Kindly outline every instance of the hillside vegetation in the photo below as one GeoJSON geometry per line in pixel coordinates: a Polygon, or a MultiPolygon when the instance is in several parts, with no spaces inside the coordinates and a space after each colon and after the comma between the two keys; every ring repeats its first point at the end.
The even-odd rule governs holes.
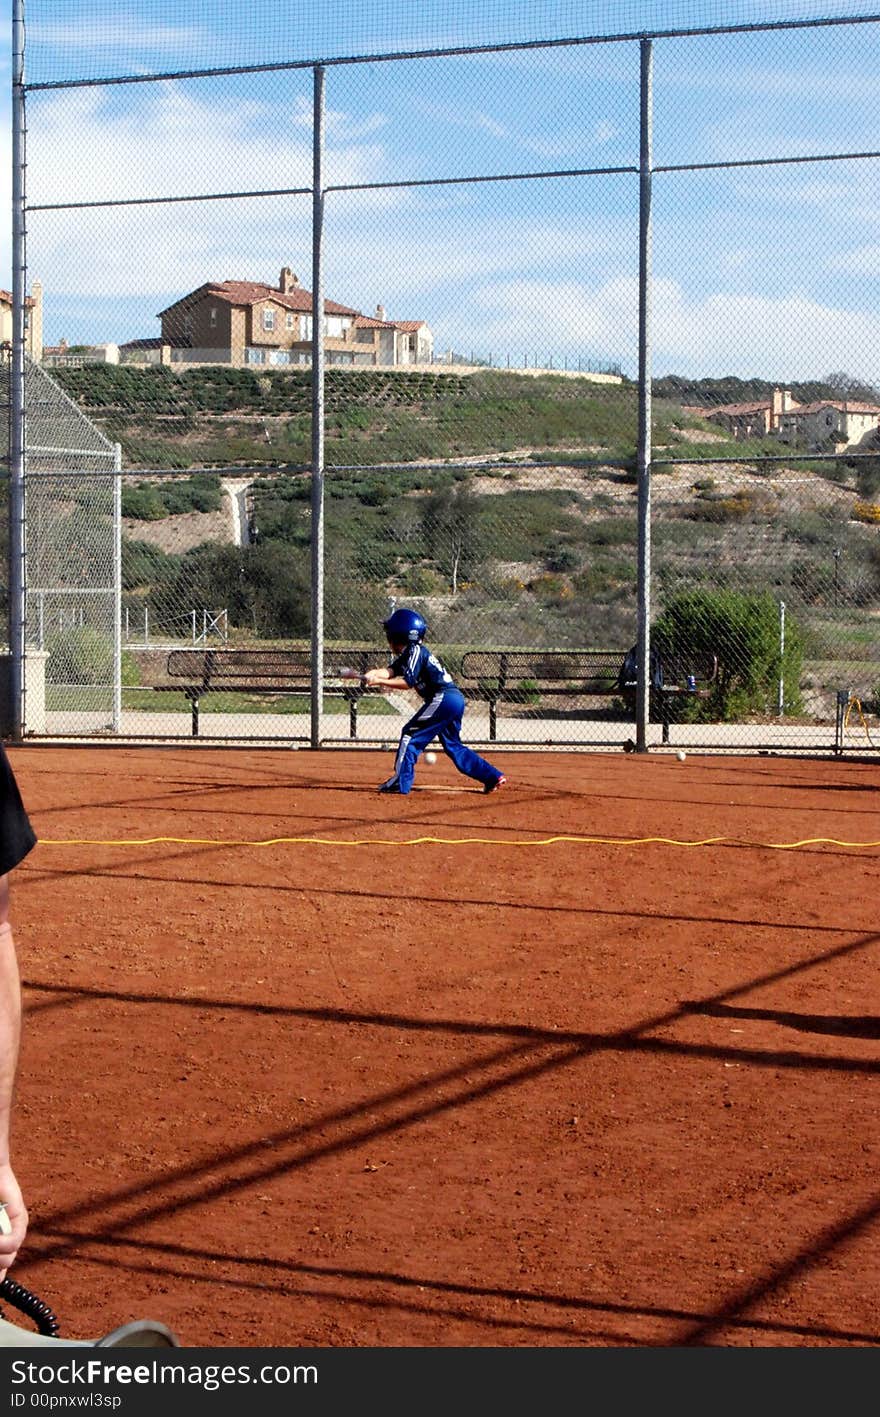
{"type": "MultiPolygon", "coordinates": [[[[635,638],[638,538],[635,466],[637,389],[551,375],[536,378],[490,370],[463,377],[428,371],[330,371],[326,379],[325,630],[331,640],[372,640],[391,596],[423,605],[438,638],[447,644],[627,646],[635,638]]],[[[166,636],[202,607],[223,611],[234,640],[308,637],[310,621],[311,380],[309,371],[189,370],[89,366],[56,374],[66,391],[123,450],[124,575],[126,606],[166,636]],[[219,471],[247,486],[248,538],[238,546],[219,471]],[[175,542],[175,525],[185,516],[206,523],[203,542],[175,542]]],[[[657,616],[682,591],[727,589],[786,603],[790,626],[802,626],[806,656],[813,660],[874,660],[875,610],[880,602],[880,525],[873,515],[878,459],[786,464],[774,439],[737,444],[681,404],[719,402],[722,390],[666,380],[653,401],[653,448],[664,459],[655,470],[652,513],[653,607],[657,616]]],[[[758,397],[770,388],[749,385],[758,397]]]]}
{"type": "MultiPolygon", "coordinates": [[[[549,375],[537,378],[491,370],[463,377],[428,371],[348,371],[330,368],[325,377],[325,454],[328,465],[340,466],[440,460],[457,457],[506,454],[523,449],[543,454],[554,449],[572,450],[630,460],[636,451],[637,405],[634,385],[601,385],[588,380],[549,375]]],[[[175,373],[163,367],[139,369],[123,366],[93,365],[54,372],[53,376],[111,440],[120,442],[126,469],[185,469],[199,467],[304,467],[311,459],[311,374],[309,370],[259,372],[218,366],[175,373]]],[[[683,415],[674,401],[659,401],[655,408],[655,433],[664,443],[674,439],[683,415]]]]}

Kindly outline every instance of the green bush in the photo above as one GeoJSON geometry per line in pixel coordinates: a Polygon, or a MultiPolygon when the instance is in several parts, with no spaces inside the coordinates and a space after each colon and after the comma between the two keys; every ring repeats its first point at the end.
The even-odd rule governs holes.
{"type": "Polygon", "coordinates": [[[779,681],[782,676],[784,708],[788,714],[801,712],[800,682],[803,660],[803,634],[791,617],[786,619],[784,653],[780,657],[780,623],[778,602],[768,594],[744,594],[729,590],[699,590],[676,595],[667,605],[652,629],[652,643],[664,658],[685,658],[701,653],[716,654],[719,663],[718,675],[709,700],[699,700],[691,711],[699,717],[732,721],[751,714],[770,714],[778,712],[779,681]]]}
{"type": "Polygon", "coordinates": [[[122,517],[141,520],[158,520],[164,518],[166,514],[165,504],[158,488],[147,484],[139,484],[134,487],[123,486],[121,501],[122,517]]]}
{"type": "Polygon", "coordinates": [[[136,659],[129,651],[123,650],[121,657],[121,685],[126,686],[137,686],[141,684],[141,676],[140,667],[136,659]]]}
{"type": "Polygon", "coordinates": [[[56,630],[47,635],[45,645],[49,653],[47,664],[47,681],[54,684],[110,685],[113,675],[113,646],[111,638],[94,628],[86,626],[73,626],[68,629],[56,630]]]}

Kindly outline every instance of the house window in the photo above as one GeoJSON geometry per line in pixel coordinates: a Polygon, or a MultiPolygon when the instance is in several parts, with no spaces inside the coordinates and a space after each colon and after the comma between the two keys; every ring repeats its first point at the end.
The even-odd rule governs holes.
{"type": "Polygon", "coordinates": [[[263,315],[262,322],[264,331],[274,331],[275,327],[275,310],[266,306],[263,310],[263,315]]]}
{"type": "Polygon", "coordinates": [[[216,328],[217,325],[218,315],[217,307],[210,307],[209,322],[211,328],[216,328]]]}
{"type": "Polygon", "coordinates": [[[289,332],[294,329],[294,316],[292,312],[288,312],[286,316],[286,328],[289,332]]]}
{"type": "Polygon", "coordinates": [[[249,364],[262,364],[264,361],[264,351],[259,348],[248,347],[246,351],[246,362],[249,364]]]}
{"type": "Polygon", "coordinates": [[[832,413],[828,413],[826,416],[826,426],[830,427],[833,423],[834,419],[832,413]]]}

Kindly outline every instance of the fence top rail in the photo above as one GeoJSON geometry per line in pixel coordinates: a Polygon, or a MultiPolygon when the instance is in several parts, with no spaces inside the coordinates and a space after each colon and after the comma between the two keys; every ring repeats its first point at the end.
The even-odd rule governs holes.
{"type": "Polygon", "coordinates": [[[70,88],[146,84],[193,78],[223,77],[249,74],[442,58],[474,57],[485,54],[525,52],[655,40],[758,32],[824,28],[843,25],[870,24],[880,20],[880,14],[873,11],[863,14],[732,20],[720,23],[695,23],[566,35],[441,45],[428,44],[398,49],[329,54],[307,58],[265,60],[229,65],[189,66],[170,69],[47,79],[20,84],[23,92],[70,88]]]}

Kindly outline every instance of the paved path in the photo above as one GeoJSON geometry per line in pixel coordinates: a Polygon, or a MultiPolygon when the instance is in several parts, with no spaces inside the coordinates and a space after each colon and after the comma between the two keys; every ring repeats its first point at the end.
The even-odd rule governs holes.
{"type": "MultiPolygon", "coordinates": [[[[184,741],[195,744],[260,744],[309,748],[311,725],[309,714],[220,714],[202,709],[199,738],[192,739],[190,712],[123,711],[120,733],[113,733],[108,714],[47,713],[46,735],[38,741],[69,739],[118,742],[157,741],[184,741]]],[[[465,718],[465,740],[482,752],[545,748],[560,751],[620,751],[625,741],[635,739],[634,725],[630,720],[548,719],[499,718],[496,744],[489,739],[488,714],[481,705],[470,705],[465,718]]],[[[649,747],[671,752],[682,746],[693,752],[835,752],[835,724],[779,724],[671,725],[669,744],[663,744],[660,724],[650,725],[649,747]]],[[[402,721],[411,708],[409,701],[400,703],[400,717],[360,714],[357,740],[350,739],[347,713],[323,715],[321,746],[375,748],[395,745],[402,721]]],[[[842,743],[846,752],[880,751],[880,732],[850,723],[842,743]]]]}

